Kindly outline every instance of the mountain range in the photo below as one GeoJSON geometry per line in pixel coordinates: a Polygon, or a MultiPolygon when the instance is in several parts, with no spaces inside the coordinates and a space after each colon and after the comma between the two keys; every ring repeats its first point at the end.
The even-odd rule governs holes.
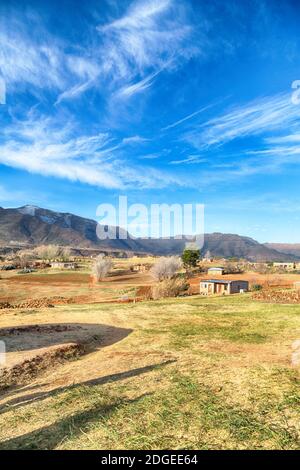
{"type": "MultiPolygon", "coordinates": [[[[35,246],[43,244],[55,244],[80,249],[90,249],[107,251],[145,253],[160,255],[181,254],[186,244],[186,239],[136,239],[132,238],[122,229],[116,227],[117,239],[99,240],[96,231],[97,225],[96,221],[71,214],[57,212],[33,206],[27,205],[19,208],[0,208],[0,243],[2,247],[35,246]]],[[[210,252],[212,256],[228,258],[233,257],[248,259],[250,261],[286,261],[294,259],[300,256],[300,250],[296,253],[281,249],[280,245],[266,244],[261,244],[251,238],[232,234],[213,233],[204,235],[204,245],[202,249],[202,253],[210,252]]]]}
{"type": "Polygon", "coordinates": [[[274,249],[283,253],[296,257],[300,257],[300,243],[288,244],[290,243],[267,243],[264,245],[268,248],[274,249]]]}

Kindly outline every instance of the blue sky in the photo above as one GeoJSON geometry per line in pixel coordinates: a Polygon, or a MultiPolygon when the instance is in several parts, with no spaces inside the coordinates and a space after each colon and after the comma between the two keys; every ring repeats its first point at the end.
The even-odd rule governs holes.
{"type": "Polygon", "coordinates": [[[144,0],[133,1],[109,0],[82,2],[67,0],[41,2],[0,0],[0,77],[6,88],[6,102],[0,105],[0,206],[8,207],[32,204],[95,218],[98,203],[117,203],[118,195],[127,195],[130,203],[202,203],[206,206],[205,228],[207,232],[220,231],[252,236],[260,241],[300,242],[300,200],[299,187],[300,165],[300,104],[293,97],[297,91],[292,89],[292,83],[300,78],[300,4],[296,1],[144,0]]]}

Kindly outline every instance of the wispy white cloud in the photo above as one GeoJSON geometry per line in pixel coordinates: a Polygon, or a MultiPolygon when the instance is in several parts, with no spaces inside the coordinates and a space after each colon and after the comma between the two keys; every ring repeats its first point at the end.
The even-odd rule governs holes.
{"type": "Polygon", "coordinates": [[[214,163],[203,170],[199,176],[199,187],[205,188],[225,183],[230,185],[233,181],[239,183],[249,181],[249,178],[258,175],[269,175],[281,174],[286,167],[291,166],[299,166],[300,148],[297,153],[289,155],[282,151],[281,155],[277,151],[265,153],[265,151],[247,152],[242,159],[240,154],[236,156],[236,160],[229,164],[222,165],[219,167],[214,163]]]}
{"type": "MultiPolygon", "coordinates": [[[[278,95],[261,98],[243,105],[235,107],[229,111],[200,125],[195,125],[191,131],[184,134],[183,139],[198,150],[206,160],[207,164],[201,173],[200,184],[204,187],[233,181],[237,181],[257,175],[265,175],[276,174],[291,166],[299,166],[300,148],[300,120],[299,107],[292,103],[290,94],[278,94],[278,95]],[[246,137],[255,137],[249,150],[249,140],[245,140],[237,155],[233,152],[224,155],[224,151],[216,153],[216,149],[232,141],[246,137]]],[[[194,163],[194,159],[189,157],[188,159],[176,160],[171,164],[183,164],[194,163]]]]}
{"type": "Polygon", "coordinates": [[[112,79],[114,86],[119,87],[118,96],[127,97],[150,87],[157,75],[166,68],[178,66],[179,62],[190,57],[197,52],[197,48],[186,41],[190,35],[192,28],[187,19],[184,7],[173,0],[139,0],[133,2],[122,17],[107,24],[98,26],[98,31],[102,40],[101,57],[104,73],[112,79]]]}
{"type": "Polygon", "coordinates": [[[115,96],[119,98],[129,98],[133,95],[137,93],[141,92],[145,90],[151,86],[155,78],[155,77],[161,73],[162,69],[157,72],[153,73],[141,80],[135,83],[129,85],[125,85],[124,87],[117,91],[117,92],[115,96]]]}
{"type": "Polygon", "coordinates": [[[214,106],[214,104],[210,104],[210,105],[205,106],[194,112],[175,122],[163,128],[162,127],[162,131],[168,130],[178,126],[195,117],[209,109],[214,106]]]}
{"type": "MultiPolygon", "coordinates": [[[[300,143],[300,131],[299,133],[287,135],[280,136],[267,138],[265,140],[266,143],[271,144],[283,144],[290,143],[295,144],[300,143]]],[[[299,115],[300,117],[300,112],[299,115]]]]}
{"type": "Polygon", "coordinates": [[[278,95],[259,99],[238,107],[216,118],[209,120],[203,125],[197,127],[185,135],[185,139],[198,148],[206,148],[212,146],[219,146],[236,139],[254,135],[261,135],[267,132],[288,128],[296,123],[299,119],[299,108],[292,103],[290,94],[280,94],[278,95]]]}
{"type": "Polygon", "coordinates": [[[50,90],[57,94],[56,104],[77,98],[92,87],[109,99],[110,95],[124,99],[146,90],[152,85],[155,79],[163,70],[177,67],[186,59],[197,53],[197,48],[189,41],[192,28],[184,5],[180,5],[174,0],[134,0],[122,16],[110,22],[101,25],[89,24],[86,33],[85,44],[77,44],[68,40],[66,35],[63,39],[48,30],[42,18],[31,12],[21,17],[17,10],[12,11],[1,23],[0,32],[0,70],[7,84],[8,92],[19,92],[25,89],[37,94],[42,90],[50,90]]]}
{"type": "Polygon", "coordinates": [[[206,163],[207,161],[208,160],[198,155],[192,155],[190,156],[189,156],[179,160],[176,160],[170,161],[170,164],[174,165],[185,164],[191,164],[202,163],[206,163]]]}
{"type": "Polygon", "coordinates": [[[55,119],[39,115],[35,110],[31,110],[26,120],[16,121],[5,129],[3,137],[0,141],[0,163],[34,173],[77,181],[110,189],[135,188],[155,188],[164,187],[170,184],[180,185],[184,184],[177,176],[148,167],[140,167],[129,163],[119,150],[126,144],[138,142],[143,138],[136,136],[117,142],[107,132],[94,135],[85,135],[79,134],[77,125],[71,121],[68,125],[59,125],[64,119],[55,119]]]}
{"type": "Polygon", "coordinates": [[[91,87],[94,83],[94,78],[83,83],[79,83],[73,86],[60,94],[59,95],[55,103],[55,105],[59,105],[62,101],[66,100],[73,99],[79,96],[91,87]]]}
{"type": "Polygon", "coordinates": [[[80,53],[70,52],[71,46],[68,42],[51,34],[45,27],[41,18],[36,14],[23,18],[15,11],[1,22],[0,35],[0,69],[7,86],[7,93],[29,91],[33,94],[38,94],[42,90],[54,91],[60,95],[59,101],[80,92],[100,73],[100,67],[98,63],[80,53]]]}
{"type": "Polygon", "coordinates": [[[149,139],[138,135],[134,135],[136,136],[127,137],[122,140],[122,142],[124,145],[131,144],[139,144],[144,143],[149,141],[149,139]]]}

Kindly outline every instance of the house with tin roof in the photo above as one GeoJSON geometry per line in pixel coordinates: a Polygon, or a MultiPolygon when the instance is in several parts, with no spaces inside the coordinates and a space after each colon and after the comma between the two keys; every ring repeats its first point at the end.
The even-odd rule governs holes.
{"type": "Polygon", "coordinates": [[[230,280],[211,279],[207,280],[200,280],[200,294],[208,296],[209,295],[227,295],[247,292],[249,289],[249,285],[248,281],[242,280],[230,280]]]}

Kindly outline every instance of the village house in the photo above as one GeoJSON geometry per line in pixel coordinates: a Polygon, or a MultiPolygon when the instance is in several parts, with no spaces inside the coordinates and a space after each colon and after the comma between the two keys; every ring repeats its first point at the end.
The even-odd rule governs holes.
{"type": "Polygon", "coordinates": [[[51,264],[51,268],[58,269],[68,269],[72,270],[77,268],[78,267],[76,263],[72,262],[52,262],[51,264]]]}
{"type": "Polygon", "coordinates": [[[278,262],[274,262],[273,265],[273,267],[277,268],[281,268],[287,270],[294,270],[295,268],[295,267],[294,263],[288,263],[278,262]]]}
{"type": "Polygon", "coordinates": [[[223,267],[212,267],[208,269],[207,272],[210,275],[223,275],[225,272],[225,268],[223,267]]]}
{"type": "Polygon", "coordinates": [[[200,280],[200,295],[212,295],[216,294],[221,295],[227,295],[245,292],[247,292],[249,288],[249,285],[248,281],[240,280],[226,280],[212,279],[208,280],[200,280]]]}
{"type": "Polygon", "coordinates": [[[290,262],[275,262],[274,261],[273,266],[277,268],[281,268],[288,271],[292,271],[295,270],[300,269],[300,263],[290,262]]]}

